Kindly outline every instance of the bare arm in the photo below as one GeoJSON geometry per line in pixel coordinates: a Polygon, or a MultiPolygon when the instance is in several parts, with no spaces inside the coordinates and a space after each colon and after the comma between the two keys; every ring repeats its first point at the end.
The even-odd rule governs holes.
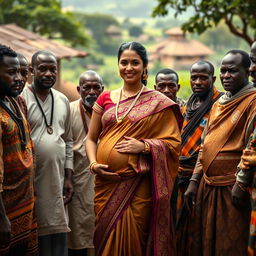
{"type": "Polygon", "coordinates": [[[86,152],[90,163],[94,163],[91,169],[94,173],[106,179],[116,181],[120,180],[120,176],[116,173],[113,173],[108,170],[108,165],[97,163],[96,159],[96,155],[97,145],[100,134],[102,130],[101,117],[101,115],[100,115],[94,111],[93,111],[88,133],[86,140],[86,152]]]}
{"type": "Polygon", "coordinates": [[[95,162],[96,160],[96,152],[98,139],[102,129],[101,119],[101,115],[100,115],[94,111],[93,111],[89,127],[88,134],[86,140],[86,152],[90,163],[95,162]]]}

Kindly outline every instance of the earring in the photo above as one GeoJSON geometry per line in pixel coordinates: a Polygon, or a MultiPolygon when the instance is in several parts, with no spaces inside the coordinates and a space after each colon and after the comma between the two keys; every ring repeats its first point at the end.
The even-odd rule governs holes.
{"type": "Polygon", "coordinates": [[[146,71],[144,71],[143,74],[142,78],[144,79],[142,80],[147,80],[148,76],[146,71]]]}

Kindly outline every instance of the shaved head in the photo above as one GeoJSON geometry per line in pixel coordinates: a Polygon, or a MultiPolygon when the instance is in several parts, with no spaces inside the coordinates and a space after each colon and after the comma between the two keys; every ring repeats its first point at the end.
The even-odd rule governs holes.
{"type": "Polygon", "coordinates": [[[86,71],[80,75],[79,80],[79,85],[81,81],[81,80],[85,78],[86,77],[93,77],[97,79],[98,79],[98,80],[100,83],[101,84],[103,83],[102,79],[97,72],[96,72],[92,70],[87,70],[89,71],[86,71]]]}

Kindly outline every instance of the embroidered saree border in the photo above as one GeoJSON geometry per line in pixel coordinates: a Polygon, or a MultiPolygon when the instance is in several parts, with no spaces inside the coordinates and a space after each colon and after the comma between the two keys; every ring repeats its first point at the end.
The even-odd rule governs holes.
{"type": "Polygon", "coordinates": [[[96,251],[96,255],[100,256],[103,250],[106,243],[108,237],[111,232],[115,227],[118,221],[122,216],[123,213],[128,206],[130,201],[131,201],[136,190],[143,176],[140,176],[124,181],[117,185],[107,203],[100,217],[99,216],[99,221],[96,227],[95,231],[94,242],[96,251]]]}
{"type": "MultiPolygon", "coordinates": [[[[179,109],[179,106],[168,98],[160,93],[155,91],[148,91],[150,92],[143,93],[136,104],[128,114],[126,117],[132,122],[130,123],[135,123],[143,118],[159,112],[166,108],[171,106],[175,107],[175,114],[180,127],[183,119],[179,109]]],[[[116,106],[114,105],[103,113],[102,118],[103,129],[116,121],[115,110],[116,106]]],[[[133,99],[128,99],[120,102],[118,112],[118,117],[125,113],[128,109],[133,99]]]]}
{"type": "MultiPolygon", "coordinates": [[[[172,223],[172,220],[170,204],[170,200],[173,188],[173,183],[170,177],[169,170],[167,162],[167,148],[161,140],[151,139],[144,140],[149,144],[152,156],[152,167],[151,171],[152,181],[152,192],[153,210],[151,224],[151,228],[154,256],[163,256],[165,255],[172,256],[175,251],[174,231],[172,223]]],[[[148,242],[147,255],[150,255],[149,251],[152,247],[148,242]]]]}

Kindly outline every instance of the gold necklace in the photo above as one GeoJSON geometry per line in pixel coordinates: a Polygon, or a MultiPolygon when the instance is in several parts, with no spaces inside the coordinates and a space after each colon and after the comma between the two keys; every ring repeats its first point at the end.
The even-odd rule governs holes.
{"type": "Polygon", "coordinates": [[[122,95],[126,98],[130,98],[135,96],[140,92],[141,88],[135,93],[131,95],[127,96],[124,92],[124,88],[120,89],[122,90],[122,95]]]}
{"type": "Polygon", "coordinates": [[[131,104],[128,109],[123,115],[118,117],[118,109],[121,98],[122,93],[122,89],[120,90],[119,97],[118,102],[117,100],[115,115],[116,113],[116,119],[117,123],[121,123],[122,121],[127,115],[135,105],[137,102],[141,94],[145,87],[144,84],[138,93],[136,97],[131,104]]]}

